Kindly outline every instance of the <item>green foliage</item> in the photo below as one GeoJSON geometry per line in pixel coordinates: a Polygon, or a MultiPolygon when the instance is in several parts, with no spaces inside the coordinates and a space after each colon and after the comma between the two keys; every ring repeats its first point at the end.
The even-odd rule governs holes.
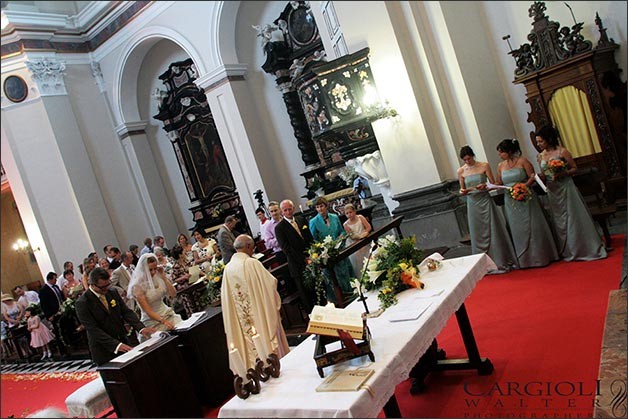
{"type": "Polygon", "coordinates": [[[326,236],[322,242],[314,242],[308,250],[309,260],[304,273],[304,285],[309,288],[315,290],[317,300],[317,304],[321,305],[325,298],[325,288],[330,279],[325,275],[324,270],[327,266],[329,259],[336,257],[345,245],[348,235],[343,235],[334,240],[330,236],[326,236]]]}
{"type": "Polygon", "coordinates": [[[415,236],[405,238],[398,241],[394,236],[390,235],[380,240],[380,245],[372,254],[362,285],[368,290],[379,290],[378,296],[380,307],[384,309],[389,307],[397,302],[396,294],[411,287],[423,288],[423,284],[419,280],[419,272],[417,267],[423,258],[423,251],[415,247],[416,240],[415,236]]]}

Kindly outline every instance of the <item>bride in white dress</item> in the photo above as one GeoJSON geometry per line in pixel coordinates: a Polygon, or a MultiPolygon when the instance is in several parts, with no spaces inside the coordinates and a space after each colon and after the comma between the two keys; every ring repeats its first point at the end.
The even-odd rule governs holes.
{"type": "Polygon", "coordinates": [[[176,290],[171,282],[166,277],[164,273],[163,267],[158,265],[157,258],[153,253],[146,253],[141,256],[138,262],[138,265],[134,271],[128,289],[128,294],[137,300],[141,310],[141,320],[146,327],[151,327],[159,331],[173,330],[176,324],[182,321],[181,317],[175,313],[173,309],[164,303],[164,298],[167,296],[172,297],[176,296],[176,290]]]}
{"type": "MultiPolygon", "coordinates": [[[[369,235],[372,229],[371,225],[365,217],[356,213],[355,207],[351,204],[347,204],[344,208],[345,215],[347,216],[347,220],[344,222],[343,226],[349,237],[347,241],[347,246],[369,235]]],[[[349,257],[354,268],[354,272],[361,278],[364,259],[368,256],[369,246],[365,246],[349,257]]]]}

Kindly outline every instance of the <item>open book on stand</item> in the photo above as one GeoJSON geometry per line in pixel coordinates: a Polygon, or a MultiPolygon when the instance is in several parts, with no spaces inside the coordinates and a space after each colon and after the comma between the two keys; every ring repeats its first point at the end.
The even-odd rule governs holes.
{"type": "Polygon", "coordinates": [[[339,336],[338,329],[343,330],[349,334],[353,339],[363,339],[364,333],[364,321],[361,312],[335,308],[334,304],[329,304],[326,306],[315,306],[312,311],[307,329],[307,333],[329,336],[339,336]]]}

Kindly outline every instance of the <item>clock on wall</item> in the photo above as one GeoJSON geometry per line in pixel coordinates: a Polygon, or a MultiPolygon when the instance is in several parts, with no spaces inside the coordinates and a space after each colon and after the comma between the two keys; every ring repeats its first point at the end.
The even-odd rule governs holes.
{"type": "Polygon", "coordinates": [[[20,76],[12,75],[7,77],[4,81],[3,85],[3,89],[6,96],[10,101],[17,103],[21,102],[26,99],[28,92],[28,87],[25,81],[20,76]]]}

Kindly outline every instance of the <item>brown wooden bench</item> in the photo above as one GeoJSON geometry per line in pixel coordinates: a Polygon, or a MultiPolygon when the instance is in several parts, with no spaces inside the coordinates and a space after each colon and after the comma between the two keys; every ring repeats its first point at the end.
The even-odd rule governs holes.
{"type": "Polygon", "coordinates": [[[573,177],[574,182],[580,191],[587,205],[593,220],[599,224],[604,234],[605,243],[608,250],[612,250],[611,243],[611,237],[608,226],[608,219],[616,213],[617,209],[616,204],[608,202],[605,191],[605,187],[602,179],[602,175],[596,167],[586,167],[588,168],[579,169],[573,177]]]}

